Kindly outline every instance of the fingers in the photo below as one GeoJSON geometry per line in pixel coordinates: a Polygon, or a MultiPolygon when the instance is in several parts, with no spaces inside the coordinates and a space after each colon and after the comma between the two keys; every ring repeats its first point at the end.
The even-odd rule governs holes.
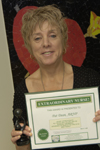
{"type": "MultiPolygon", "coordinates": [[[[29,126],[26,126],[24,130],[22,131],[17,131],[14,129],[12,130],[11,135],[12,136],[11,141],[15,144],[18,139],[20,139],[22,134],[24,134],[29,137],[30,136],[32,136],[31,130],[29,126]]],[[[20,125],[23,126],[22,122],[20,125]]]]}
{"type": "Polygon", "coordinates": [[[100,110],[99,110],[95,113],[95,117],[93,118],[93,122],[96,122],[100,120],[100,110]]]}
{"type": "Polygon", "coordinates": [[[26,131],[31,132],[31,128],[29,126],[25,126],[25,130],[28,130],[26,131]]]}
{"type": "Polygon", "coordinates": [[[11,135],[12,137],[22,135],[22,131],[16,131],[14,128],[11,133],[11,135]]]}
{"type": "Polygon", "coordinates": [[[11,141],[15,144],[18,139],[20,139],[21,135],[22,135],[22,131],[15,131],[15,129],[13,129],[11,133],[12,139],[11,137],[11,141]]]}
{"type": "Polygon", "coordinates": [[[27,135],[28,136],[32,136],[31,129],[30,127],[26,126],[24,132],[23,130],[23,134],[27,135]]]}
{"type": "MultiPolygon", "coordinates": [[[[25,130],[24,128],[23,133],[24,134],[28,136],[32,136],[31,129],[29,126],[25,126],[25,130]]],[[[22,122],[20,125],[23,126],[22,122]]]]}
{"type": "Polygon", "coordinates": [[[15,144],[17,140],[21,138],[21,136],[15,136],[17,137],[12,137],[11,140],[13,144],[15,144]]]}
{"type": "Polygon", "coordinates": [[[32,136],[32,133],[26,130],[24,130],[23,133],[24,134],[28,136],[32,136]]]}
{"type": "Polygon", "coordinates": [[[98,110],[95,114],[96,116],[99,115],[100,115],[100,110],[98,110]]]}
{"type": "MultiPolygon", "coordinates": [[[[31,130],[31,128],[30,127],[26,125],[25,127],[25,131],[26,130],[30,132],[31,130]]],[[[20,123],[21,126],[23,126],[23,123],[20,123]]]]}

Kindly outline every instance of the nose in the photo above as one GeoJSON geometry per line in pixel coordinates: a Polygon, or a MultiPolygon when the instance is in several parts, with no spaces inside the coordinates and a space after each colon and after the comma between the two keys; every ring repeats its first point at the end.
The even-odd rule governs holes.
{"type": "Polygon", "coordinates": [[[50,42],[48,37],[47,36],[43,38],[43,47],[49,47],[50,46],[50,42]]]}

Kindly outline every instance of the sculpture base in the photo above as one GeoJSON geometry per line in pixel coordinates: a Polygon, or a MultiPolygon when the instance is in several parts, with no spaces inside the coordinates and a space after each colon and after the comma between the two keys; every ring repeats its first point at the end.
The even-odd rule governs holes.
{"type": "Polygon", "coordinates": [[[27,136],[23,134],[22,134],[21,138],[18,140],[16,141],[18,142],[16,142],[18,146],[21,146],[29,144],[30,141],[29,140],[27,136]]]}

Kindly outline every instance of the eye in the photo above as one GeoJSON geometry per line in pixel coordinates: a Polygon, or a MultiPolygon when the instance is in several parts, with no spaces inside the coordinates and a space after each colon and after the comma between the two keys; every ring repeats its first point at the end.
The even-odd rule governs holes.
{"type": "Polygon", "coordinates": [[[38,37],[33,40],[38,41],[41,39],[41,38],[42,37],[38,37]]]}
{"type": "Polygon", "coordinates": [[[50,35],[50,37],[55,38],[56,36],[57,35],[54,34],[50,35]]]}

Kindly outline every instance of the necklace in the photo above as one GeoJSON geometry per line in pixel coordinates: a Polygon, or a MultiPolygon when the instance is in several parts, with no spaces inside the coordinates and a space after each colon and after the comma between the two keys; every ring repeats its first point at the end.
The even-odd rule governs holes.
{"type": "MultiPolygon", "coordinates": [[[[63,89],[64,77],[65,70],[64,63],[63,64],[63,75],[62,82],[61,91],[63,89]]],[[[41,69],[40,68],[41,77],[42,87],[43,85],[43,90],[46,91],[44,85],[42,75],[41,69]]]]}

